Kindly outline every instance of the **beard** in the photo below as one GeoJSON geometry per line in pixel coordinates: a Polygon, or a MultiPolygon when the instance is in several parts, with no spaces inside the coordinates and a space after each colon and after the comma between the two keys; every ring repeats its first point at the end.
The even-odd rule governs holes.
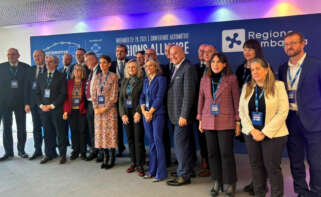
{"type": "Polygon", "coordinates": [[[292,57],[294,57],[301,53],[301,50],[299,49],[296,50],[292,48],[288,49],[286,52],[287,56],[292,57]]]}

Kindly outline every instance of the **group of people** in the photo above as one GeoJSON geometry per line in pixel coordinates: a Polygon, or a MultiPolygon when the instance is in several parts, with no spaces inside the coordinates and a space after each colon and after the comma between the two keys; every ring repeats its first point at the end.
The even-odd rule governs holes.
{"type": "Polygon", "coordinates": [[[167,44],[165,52],[169,64],[161,65],[153,48],[136,52],[136,59],[126,60],[127,48],[124,44],[116,47],[116,62],[104,54],[98,58],[94,52],[87,52],[81,48],[77,49],[75,56],[77,63],[72,66],[72,54],[65,54],[63,58],[64,68],[57,70],[59,59],[55,56],[47,55],[41,50],[34,51],[33,56],[36,65],[31,67],[18,61],[19,55],[18,50],[13,48],[8,50],[8,61],[0,65],[1,95],[0,117],[4,124],[3,140],[5,153],[0,162],[13,157],[12,123],[12,111],[16,116],[18,143],[18,155],[23,158],[29,158],[24,150],[26,139],[26,113],[32,113],[35,152],[30,158],[32,160],[42,156],[42,141],[44,137],[45,155],[39,163],[43,164],[57,157],[56,147],[58,147],[61,165],[67,161],[68,131],[70,127],[72,151],[70,159],[96,160],[102,162],[101,168],[108,169],[115,165],[117,145],[119,157],[125,149],[123,141],[123,127],[125,128],[131,161],[127,173],[137,172],[139,176],[159,182],[168,178],[167,167],[171,166],[170,127],[173,131],[174,150],[178,164],[176,172],[169,173],[175,178],[166,181],[168,186],[179,186],[191,183],[191,178],[196,176],[194,168],[197,164],[196,145],[192,126],[197,125],[202,169],[198,176],[212,176],[213,184],[210,190],[210,196],[218,196],[223,190],[226,196],[235,196],[237,177],[236,164],[233,149],[234,136],[246,143],[252,174],[252,182],[243,189],[256,197],[264,197],[268,191],[267,180],[269,180],[272,197],[284,196],[283,178],[281,168],[282,155],[286,146],[288,153],[295,191],[299,197],[321,196],[321,149],[320,145],[321,137],[321,60],[310,56],[304,51],[305,43],[303,35],[297,32],[289,32],[284,39],[284,49],[289,61],[280,66],[277,77],[265,57],[259,42],[253,39],[246,41],[243,46],[244,62],[239,66],[234,74],[225,54],[217,51],[213,45],[207,44],[200,45],[198,52],[200,63],[193,65],[185,57],[183,47],[167,44]],[[149,149],[149,169],[145,171],[145,144],[144,139],[145,133],[148,137],[149,149]],[[306,182],[305,157],[310,167],[310,183],[306,182]],[[87,156],[87,144],[90,148],[90,152],[87,156]]]}

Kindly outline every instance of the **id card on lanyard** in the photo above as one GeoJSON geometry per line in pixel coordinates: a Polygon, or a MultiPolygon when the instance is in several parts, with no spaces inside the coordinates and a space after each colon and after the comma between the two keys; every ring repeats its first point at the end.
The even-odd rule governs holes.
{"type": "Polygon", "coordinates": [[[18,81],[16,80],[11,80],[11,88],[15,89],[18,88],[18,81]]]}
{"type": "Polygon", "coordinates": [[[263,112],[259,112],[259,101],[262,97],[264,94],[264,93],[263,89],[259,96],[258,93],[258,88],[256,85],[255,90],[255,109],[256,111],[251,113],[252,117],[252,122],[253,126],[263,126],[263,112]]]}
{"type": "Polygon", "coordinates": [[[131,94],[132,94],[134,84],[136,83],[136,78],[133,84],[129,83],[128,82],[127,91],[128,98],[126,100],[126,108],[128,109],[132,109],[133,107],[133,103],[131,94]]]}
{"type": "Polygon", "coordinates": [[[214,102],[215,103],[210,103],[210,111],[211,115],[219,115],[220,113],[220,105],[216,103],[216,98],[217,92],[221,83],[222,79],[222,76],[219,80],[219,81],[216,88],[215,89],[215,84],[213,80],[211,80],[212,94],[214,102]]]}
{"type": "MultiPolygon", "coordinates": [[[[290,70],[290,68],[288,68],[288,76],[290,84],[289,84],[291,89],[292,89],[292,88],[296,81],[302,70],[302,66],[300,64],[300,67],[296,73],[293,79],[292,78],[290,70]]],[[[290,105],[291,103],[295,103],[296,101],[296,90],[292,90],[288,90],[288,96],[290,105]]]]}
{"type": "Polygon", "coordinates": [[[100,95],[98,95],[98,104],[105,104],[105,96],[103,94],[103,89],[105,85],[108,80],[109,72],[106,74],[105,80],[106,81],[102,82],[102,75],[100,78],[100,84],[99,82],[100,90],[100,95]]]}
{"type": "Polygon", "coordinates": [[[18,68],[13,68],[11,65],[9,69],[10,70],[12,77],[12,81],[11,79],[10,85],[12,89],[17,89],[18,87],[18,80],[16,79],[17,71],[18,73],[18,68]]]}

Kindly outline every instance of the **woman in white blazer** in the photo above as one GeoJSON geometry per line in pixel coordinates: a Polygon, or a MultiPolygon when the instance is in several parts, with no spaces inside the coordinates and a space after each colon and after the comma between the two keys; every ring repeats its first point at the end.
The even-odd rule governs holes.
{"type": "Polygon", "coordinates": [[[269,178],[271,189],[271,197],[283,197],[283,178],[280,165],[283,151],[287,141],[288,130],[285,121],[288,115],[289,107],[287,93],[283,82],[275,80],[275,78],[271,68],[265,60],[258,58],[256,58],[250,61],[252,80],[245,84],[244,84],[240,98],[239,111],[242,127],[242,131],[245,135],[245,140],[249,156],[253,179],[255,196],[260,197],[265,197],[266,193],[266,185],[267,178],[269,178]]]}

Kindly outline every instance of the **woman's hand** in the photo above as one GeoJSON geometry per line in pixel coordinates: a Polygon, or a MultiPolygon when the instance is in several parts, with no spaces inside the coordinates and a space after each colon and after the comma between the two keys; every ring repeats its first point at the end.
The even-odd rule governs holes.
{"type": "Polygon", "coordinates": [[[120,118],[122,118],[122,121],[124,125],[127,125],[129,122],[128,116],[126,115],[124,115],[120,118]]]}
{"type": "Polygon", "coordinates": [[[65,112],[63,114],[63,120],[67,120],[68,118],[68,114],[69,113],[65,112]]]}
{"type": "Polygon", "coordinates": [[[138,123],[140,121],[141,117],[140,113],[137,112],[135,113],[133,119],[134,117],[134,123],[138,123]]]}
{"type": "Polygon", "coordinates": [[[203,131],[201,124],[202,126],[202,121],[199,121],[199,128],[198,128],[200,132],[200,133],[204,133],[204,129],[203,131]]]}
{"type": "Polygon", "coordinates": [[[265,137],[265,135],[260,131],[256,129],[254,129],[249,133],[251,133],[253,140],[257,141],[258,142],[263,141],[265,137]]]}
{"type": "Polygon", "coordinates": [[[240,136],[241,134],[241,129],[240,122],[236,122],[235,132],[235,136],[240,136]]]}

